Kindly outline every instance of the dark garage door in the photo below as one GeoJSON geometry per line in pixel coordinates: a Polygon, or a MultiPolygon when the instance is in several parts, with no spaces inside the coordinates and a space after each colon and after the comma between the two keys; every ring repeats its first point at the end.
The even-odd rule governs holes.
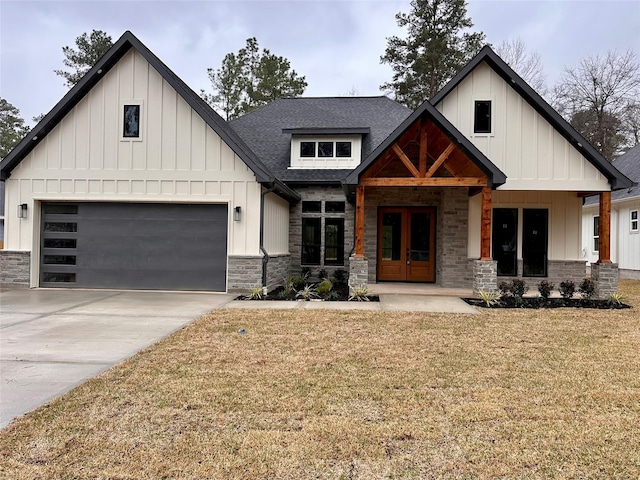
{"type": "Polygon", "coordinates": [[[226,291],[227,205],[103,203],[43,203],[42,208],[42,227],[40,285],[46,287],[109,288],[226,291]]]}

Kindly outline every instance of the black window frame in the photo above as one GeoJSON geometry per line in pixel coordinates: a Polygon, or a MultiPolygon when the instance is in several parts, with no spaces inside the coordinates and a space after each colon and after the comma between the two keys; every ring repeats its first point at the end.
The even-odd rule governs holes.
{"type": "Polygon", "coordinates": [[[334,158],[334,146],[335,146],[333,141],[319,141],[317,151],[317,158],[334,158]],[[330,151],[325,151],[325,148],[329,148],[330,151]]]}
{"type": "Polygon", "coordinates": [[[352,156],[352,142],[350,141],[336,141],[335,144],[335,154],[336,158],[351,158],[352,156]],[[348,145],[348,154],[343,153],[345,152],[340,152],[341,147],[344,148],[348,145]]]}
{"type": "Polygon", "coordinates": [[[302,213],[321,213],[322,211],[322,201],[305,200],[307,201],[302,201],[302,213]]]}
{"type": "Polygon", "coordinates": [[[325,217],[324,238],[324,264],[332,266],[344,266],[344,245],[345,221],[344,217],[325,217]],[[329,242],[330,235],[328,230],[332,227],[337,227],[337,236],[334,242],[329,242]],[[328,250],[335,250],[335,259],[333,259],[333,255],[331,255],[332,259],[328,260],[329,257],[328,250]]]}
{"type": "Polygon", "coordinates": [[[492,132],[492,100],[476,100],[474,103],[474,133],[488,134],[492,132]]]}
{"type": "Polygon", "coordinates": [[[302,217],[301,265],[321,265],[322,239],[322,217],[302,217]],[[315,230],[311,235],[311,239],[308,234],[311,227],[315,230]]]}
{"type": "Polygon", "coordinates": [[[125,104],[123,108],[123,126],[122,135],[124,139],[140,138],[141,125],[140,127],[141,119],[141,104],[125,104]]]}
{"type": "Polygon", "coordinates": [[[300,144],[300,157],[303,158],[315,158],[316,156],[316,142],[314,141],[301,141],[300,144]],[[307,153],[309,152],[304,152],[304,150],[305,146],[309,146],[312,145],[313,147],[313,153],[311,154],[307,153]]]}

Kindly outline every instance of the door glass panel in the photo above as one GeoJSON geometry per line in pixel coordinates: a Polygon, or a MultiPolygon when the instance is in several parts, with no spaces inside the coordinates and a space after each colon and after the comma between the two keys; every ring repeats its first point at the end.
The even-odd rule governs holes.
{"type": "Polygon", "coordinates": [[[391,213],[384,213],[382,223],[382,260],[401,260],[401,242],[402,214],[399,212],[395,212],[391,213]]]}
{"type": "Polygon", "coordinates": [[[548,218],[548,210],[544,209],[523,209],[523,276],[547,276],[547,271],[548,218]]]}
{"type": "Polygon", "coordinates": [[[44,227],[44,232],[77,232],[77,223],[73,222],[45,222],[44,227]]]}
{"type": "Polygon", "coordinates": [[[410,238],[411,242],[410,253],[410,261],[430,261],[430,217],[429,213],[422,212],[420,213],[411,213],[410,218],[411,225],[410,238]]]}
{"type": "Polygon", "coordinates": [[[497,274],[500,276],[513,276],[517,275],[517,239],[518,209],[504,209],[498,208],[493,210],[492,237],[492,253],[493,259],[497,261],[497,274]]]}
{"type": "Polygon", "coordinates": [[[76,264],[76,255],[43,255],[43,263],[46,264],[72,265],[76,264]]]}

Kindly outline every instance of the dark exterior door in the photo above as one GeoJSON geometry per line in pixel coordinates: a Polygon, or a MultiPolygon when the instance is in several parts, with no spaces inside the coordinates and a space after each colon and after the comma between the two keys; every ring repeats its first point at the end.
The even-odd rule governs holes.
{"type": "Polygon", "coordinates": [[[44,203],[42,209],[40,285],[48,287],[105,288],[163,290],[193,290],[226,291],[227,237],[227,205],[105,203],[44,203]]]}
{"type": "Polygon", "coordinates": [[[435,282],[435,208],[380,208],[378,222],[378,280],[385,281],[435,282]]]}
{"type": "Polygon", "coordinates": [[[523,276],[538,276],[543,277],[547,276],[548,240],[548,209],[523,209],[523,242],[522,246],[523,268],[523,276]]]}

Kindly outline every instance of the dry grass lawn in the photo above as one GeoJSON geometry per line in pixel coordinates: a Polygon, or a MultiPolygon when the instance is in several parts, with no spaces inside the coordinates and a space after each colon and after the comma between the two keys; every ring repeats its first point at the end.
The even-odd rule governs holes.
{"type": "Polygon", "coordinates": [[[623,281],[620,286],[633,310],[483,310],[481,315],[465,315],[307,311],[217,311],[55,401],[27,415],[0,432],[0,477],[15,479],[56,478],[140,479],[145,478],[242,479],[517,478],[640,478],[640,281],[623,281]]]}

